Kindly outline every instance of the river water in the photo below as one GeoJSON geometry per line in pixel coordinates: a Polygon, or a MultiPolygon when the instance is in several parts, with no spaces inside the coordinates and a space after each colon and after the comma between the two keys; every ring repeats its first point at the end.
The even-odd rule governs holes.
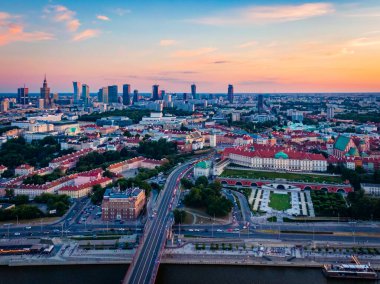
{"type": "MultiPolygon", "coordinates": [[[[185,284],[226,284],[231,283],[246,284],[322,284],[326,283],[333,284],[350,284],[373,283],[380,284],[380,281],[337,280],[326,279],[322,274],[321,269],[309,268],[290,268],[278,267],[246,266],[200,265],[161,265],[157,277],[156,283],[161,284],[174,284],[178,283],[185,284]]],[[[14,267],[0,266],[0,284],[25,284],[48,284],[52,283],[57,284],[101,284],[105,283],[110,284],[119,284],[127,269],[127,265],[76,265],[74,266],[56,266],[14,267]]]]}

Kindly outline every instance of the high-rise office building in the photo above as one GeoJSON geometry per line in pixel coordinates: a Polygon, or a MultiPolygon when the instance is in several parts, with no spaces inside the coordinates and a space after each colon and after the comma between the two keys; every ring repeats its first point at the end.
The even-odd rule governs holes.
{"type": "Polygon", "coordinates": [[[74,90],[73,96],[74,102],[78,102],[81,98],[81,83],[79,82],[73,82],[73,86],[74,90]]]}
{"type": "Polygon", "coordinates": [[[109,103],[118,103],[118,86],[116,85],[111,85],[113,86],[108,86],[108,99],[109,103]]]}
{"type": "Polygon", "coordinates": [[[90,95],[89,86],[87,84],[83,84],[82,87],[82,95],[81,93],[82,99],[84,104],[88,104],[89,103],[90,95]]]}
{"type": "Polygon", "coordinates": [[[29,103],[28,88],[24,87],[22,88],[18,88],[17,104],[18,103],[24,105],[30,104],[29,103]]]}
{"type": "Polygon", "coordinates": [[[133,93],[133,104],[137,103],[138,101],[139,103],[140,98],[138,92],[138,90],[134,90],[133,93]]]}
{"type": "Polygon", "coordinates": [[[123,87],[123,105],[130,105],[131,103],[131,98],[130,93],[131,93],[130,89],[131,89],[129,84],[124,84],[123,87]]]}
{"type": "Polygon", "coordinates": [[[43,86],[44,87],[40,88],[40,98],[43,99],[44,99],[44,108],[50,108],[51,106],[50,89],[48,86],[46,78],[46,74],[44,80],[43,85],[43,86]]]}
{"type": "Polygon", "coordinates": [[[260,114],[264,112],[264,99],[262,94],[261,94],[259,95],[258,96],[258,106],[257,104],[258,113],[260,114]]]}
{"type": "Polygon", "coordinates": [[[196,86],[197,85],[193,84],[191,86],[191,94],[193,99],[198,99],[196,91],[196,86]]]}
{"type": "Polygon", "coordinates": [[[188,94],[187,93],[183,93],[183,100],[186,101],[189,99],[188,96],[188,94]]]}
{"type": "Polygon", "coordinates": [[[234,101],[234,94],[233,85],[229,84],[231,85],[228,85],[228,97],[227,95],[228,101],[232,104],[234,101]]]}
{"type": "Polygon", "coordinates": [[[155,102],[155,100],[159,100],[160,99],[159,96],[159,85],[153,85],[152,90],[152,98],[155,102]]]}
{"type": "Polygon", "coordinates": [[[98,101],[100,102],[104,102],[102,103],[108,104],[109,101],[108,96],[108,88],[106,87],[102,87],[104,88],[100,88],[98,94],[98,101]]]}

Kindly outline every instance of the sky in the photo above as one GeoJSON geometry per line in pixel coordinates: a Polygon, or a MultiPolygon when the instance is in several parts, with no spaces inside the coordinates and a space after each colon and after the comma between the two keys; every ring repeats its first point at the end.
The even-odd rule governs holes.
{"type": "Polygon", "coordinates": [[[233,84],[235,92],[359,92],[380,91],[380,0],[327,1],[278,1],[170,0],[115,0],[109,1],[91,0],[0,0],[0,92],[14,92],[25,84],[31,92],[39,92],[45,73],[52,92],[73,92],[72,80],[88,84],[91,92],[96,92],[101,87],[113,84],[131,84],[131,88],[142,92],[151,91],[152,84],[158,84],[168,92],[190,92],[190,84],[196,83],[198,92],[227,92],[227,84],[233,84]]]}

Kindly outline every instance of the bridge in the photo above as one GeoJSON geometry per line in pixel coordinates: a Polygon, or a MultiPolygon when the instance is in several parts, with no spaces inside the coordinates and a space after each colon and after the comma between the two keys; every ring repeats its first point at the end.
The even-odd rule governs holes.
{"type": "Polygon", "coordinates": [[[154,283],[160,260],[162,250],[164,246],[173,222],[171,211],[173,204],[176,198],[176,192],[180,179],[191,167],[191,161],[178,167],[170,174],[164,187],[156,203],[157,212],[153,219],[150,215],[147,222],[145,225],[143,237],[125,277],[122,283],[126,284],[129,283],[154,283]]]}

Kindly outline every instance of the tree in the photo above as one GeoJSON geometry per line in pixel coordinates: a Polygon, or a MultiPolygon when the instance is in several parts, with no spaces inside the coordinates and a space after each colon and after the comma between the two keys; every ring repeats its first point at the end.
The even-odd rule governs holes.
{"type": "Polygon", "coordinates": [[[112,171],[106,170],[105,172],[104,170],[103,177],[113,178],[115,176],[114,173],[110,172],[112,171]]]}
{"type": "Polygon", "coordinates": [[[183,224],[184,221],[186,217],[186,212],[184,210],[180,210],[177,209],[173,210],[174,220],[176,224],[183,224]]]}
{"type": "Polygon", "coordinates": [[[14,176],[14,172],[12,170],[8,169],[6,170],[5,170],[1,176],[4,178],[10,178],[14,176]]]}
{"type": "Polygon", "coordinates": [[[91,197],[91,202],[94,204],[99,204],[103,200],[104,192],[105,194],[105,189],[104,189],[99,185],[94,185],[92,189],[93,193],[91,197]]]}
{"type": "Polygon", "coordinates": [[[14,193],[14,189],[5,189],[5,197],[9,198],[13,198],[15,196],[14,193]]]}
{"type": "Polygon", "coordinates": [[[181,180],[181,184],[185,189],[189,189],[193,187],[194,185],[190,180],[186,178],[182,178],[181,180]]]}
{"type": "Polygon", "coordinates": [[[122,134],[126,137],[133,137],[133,135],[127,130],[122,134]]]}
{"type": "Polygon", "coordinates": [[[200,186],[207,187],[208,185],[208,180],[206,176],[201,176],[199,177],[198,177],[195,183],[195,186],[200,186]]]}
{"type": "Polygon", "coordinates": [[[11,200],[11,202],[15,204],[16,205],[20,205],[29,203],[29,199],[28,195],[16,195],[18,196],[14,196],[11,200]]]}

